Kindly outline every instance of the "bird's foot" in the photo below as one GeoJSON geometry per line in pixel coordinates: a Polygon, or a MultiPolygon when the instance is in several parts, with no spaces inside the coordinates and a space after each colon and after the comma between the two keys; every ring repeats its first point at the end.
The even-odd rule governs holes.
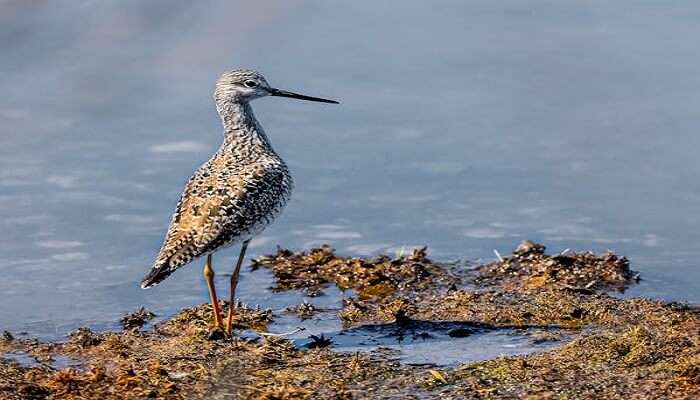
{"type": "Polygon", "coordinates": [[[233,335],[233,317],[230,313],[228,317],[227,317],[225,326],[224,330],[227,335],[227,336],[232,337],[233,335]]]}

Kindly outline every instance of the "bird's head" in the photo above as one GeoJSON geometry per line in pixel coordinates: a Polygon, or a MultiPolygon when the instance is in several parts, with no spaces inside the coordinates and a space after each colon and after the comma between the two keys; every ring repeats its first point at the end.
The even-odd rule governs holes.
{"type": "Polygon", "coordinates": [[[320,102],[338,104],[338,102],[331,100],[303,95],[271,87],[264,77],[256,71],[239,69],[223,73],[216,84],[215,95],[216,102],[226,102],[245,103],[258,98],[268,96],[273,96],[293,98],[303,100],[320,102]]]}

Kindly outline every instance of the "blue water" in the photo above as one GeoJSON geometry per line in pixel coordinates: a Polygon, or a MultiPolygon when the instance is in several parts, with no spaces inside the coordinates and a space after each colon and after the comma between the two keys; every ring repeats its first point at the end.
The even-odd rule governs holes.
{"type": "MultiPolygon", "coordinates": [[[[612,250],[629,257],[644,279],[629,295],[700,302],[699,245],[700,195],[699,176],[700,78],[696,37],[700,37],[700,6],[697,2],[515,1],[401,2],[401,6],[372,2],[290,1],[260,4],[256,2],[114,1],[30,2],[16,0],[0,2],[0,285],[0,328],[41,337],[60,337],[80,325],[113,330],[120,315],[143,305],[162,316],[207,300],[199,264],[183,269],[155,289],[143,292],[137,285],[153,260],[184,181],[221,143],[221,127],[212,102],[213,83],[224,69],[246,67],[260,70],[274,86],[342,101],[336,106],[272,98],[255,101],[254,108],[276,149],[289,163],[297,184],[293,199],[282,217],[251,244],[250,256],[273,252],[277,245],[298,249],[328,242],[344,255],[392,253],[427,243],[432,259],[493,260],[493,248],[505,254],[525,237],[548,244],[551,251],[571,249],[612,250]]],[[[272,294],[270,273],[245,269],[239,292],[243,301],[280,311],[303,296],[272,294]]],[[[223,289],[237,249],[214,257],[223,289]]]]}
{"type": "MultiPolygon", "coordinates": [[[[322,339],[330,340],[330,348],[337,351],[348,352],[369,351],[380,352],[404,364],[419,365],[434,365],[455,367],[465,362],[485,360],[503,356],[521,355],[537,351],[543,351],[561,345],[570,339],[572,335],[564,334],[554,340],[537,343],[533,342],[533,336],[544,330],[519,330],[507,328],[476,328],[468,323],[450,322],[439,322],[435,323],[419,322],[410,327],[402,327],[392,324],[361,326],[338,332],[326,332],[322,339]],[[452,334],[460,329],[462,334],[452,334]]],[[[296,344],[301,347],[312,347],[313,339],[295,340],[296,344]]]]}

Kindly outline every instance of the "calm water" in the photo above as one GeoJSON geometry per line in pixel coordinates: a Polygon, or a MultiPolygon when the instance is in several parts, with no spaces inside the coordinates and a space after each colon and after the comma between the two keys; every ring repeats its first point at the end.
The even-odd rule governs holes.
{"type": "MultiPolygon", "coordinates": [[[[493,248],[505,254],[523,238],[545,242],[553,252],[564,249],[614,250],[629,257],[645,280],[628,294],[700,302],[700,228],[700,160],[700,73],[696,39],[700,36],[700,5],[693,1],[675,2],[544,1],[402,2],[401,9],[371,2],[290,1],[260,5],[229,2],[120,1],[0,2],[0,251],[0,328],[55,338],[83,324],[109,330],[121,314],[143,305],[166,317],[179,308],[207,301],[200,265],[185,268],[154,290],[142,291],[137,286],[156,253],[184,181],[221,143],[221,130],[211,96],[214,82],[222,70],[242,66],[260,70],[278,87],[341,100],[343,105],[333,106],[273,98],[258,100],[253,106],[275,146],[292,168],[297,184],[294,198],[279,221],[251,244],[251,256],[274,251],[277,244],[296,249],[329,242],[343,254],[366,255],[428,243],[433,259],[493,259],[493,248]]],[[[280,311],[303,296],[270,294],[270,273],[245,271],[240,288],[241,300],[280,311]]],[[[215,258],[223,288],[235,256],[235,248],[215,258]]],[[[340,294],[324,300],[337,304],[340,294]]]]}

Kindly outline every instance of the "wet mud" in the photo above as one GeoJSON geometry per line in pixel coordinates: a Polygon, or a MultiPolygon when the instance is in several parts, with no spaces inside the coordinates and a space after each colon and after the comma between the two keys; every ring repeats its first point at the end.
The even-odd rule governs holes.
{"type": "MultiPolygon", "coordinates": [[[[548,255],[542,245],[524,241],[511,255],[473,269],[431,261],[425,248],[407,255],[366,259],[337,256],[328,246],[297,253],[283,249],[254,261],[253,268],[268,268],[273,274],[275,291],[302,291],[312,299],[333,286],[352,292],[338,313],[343,329],[333,336],[314,335],[303,341],[267,333],[268,325],[280,316],[270,310],[238,304],[234,338],[211,334],[211,306],[203,305],[183,310],[168,320],[151,324],[148,310],[139,310],[121,320],[125,328],[122,332],[95,332],[82,327],[63,342],[49,343],[19,337],[8,332],[0,338],[0,399],[119,399],[142,398],[183,399],[203,398],[216,399],[368,399],[635,398],[700,398],[700,311],[696,306],[645,299],[618,299],[607,293],[622,290],[640,278],[623,256],[577,252],[548,255]],[[477,360],[466,358],[443,363],[406,363],[388,343],[397,337],[420,344],[424,352],[469,352],[470,340],[491,334],[522,338],[536,351],[477,360]],[[352,342],[358,336],[377,339],[371,348],[352,342]]],[[[304,320],[324,312],[306,301],[279,312],[304,320]]]]}

